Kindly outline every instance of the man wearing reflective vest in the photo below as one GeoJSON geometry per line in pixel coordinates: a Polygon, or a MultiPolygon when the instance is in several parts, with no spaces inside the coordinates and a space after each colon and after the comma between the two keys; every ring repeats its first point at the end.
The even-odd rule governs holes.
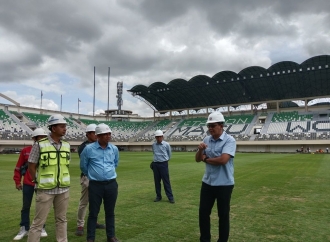
{"type": "Polygon", "coordinates": [[[54,208],[54,212],[56,228],[56,242],[67,242],[67,220],[66,216],[69,199],[70,173],[69,175],[70,153],[70,144],[67,142],[61,139],[66,133],[66,122],[63,116],[59,114],[54,114],[48,120],[48,127],[51,133],[45,138],[34,144],[29,157],[29,171],[36,185],[36,192],[37,190],[36,201],[35,216],[28,235],[28,242],[39,242],[43,225],[46,221],[49,212],[52,206],[54,208]]]}

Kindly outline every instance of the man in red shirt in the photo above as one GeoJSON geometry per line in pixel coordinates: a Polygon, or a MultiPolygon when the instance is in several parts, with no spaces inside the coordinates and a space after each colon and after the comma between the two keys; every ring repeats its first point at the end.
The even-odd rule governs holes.
{"type": "MultiPolygon", "coordinates": [[[[14,176],[13,178],[15,182],[16,188],[20,192],[22,189],[23,197],[23,204],[21,212],[21,216],[20,229],[19,233],[14,237],[14,240],[21,240],[25,236],[27,236],[30,225],[30,209],[34,192],[34,188],[35,184],[31,181],[33,180],[28,170],[28,160],[29,156],[32,146],[28,146],[23,148],[21,152],[17,163],[14,172],[14,176]],[[23,182],[22,186],[22,178],[24,175],[23,182]]],[[[32,135],[32,139],[36,142],[43,138],[47,137],[47,133],[42,128],[38,128],[33,131],[32,135]]],[[[47,237],[47,234],[44,227],[42,230],[41,237],[47,237]]]]}

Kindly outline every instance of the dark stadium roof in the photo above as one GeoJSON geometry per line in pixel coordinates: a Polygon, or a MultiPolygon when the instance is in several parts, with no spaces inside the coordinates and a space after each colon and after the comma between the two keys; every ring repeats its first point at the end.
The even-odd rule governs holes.
{"type": "MultiPolygon", "coordinates": [[[[174,79],[167,84],[160,82],[156,82],[147,87],[143,85],[137,85],[128,91],[134,96],[139,96],[152,105],[159,111],[173,110],[198,109],[206,107],[212,107],[216,108],[226,106],[231,106],[235,107],[245,103],[248,104],[252,103],[257,104],[278,100],[297,100],[310,99],[330,95],[330,55],[319,55],[311,58],[300,64],[289,61],[282,61],[271,66],[267,69],[257,66],[248,67],[237,73],[230,71],[222,71],[214,75],[212,78],[204,75],[199,75],[195,76],[188,81],[181,79],[174,79]]],[[[292,104],[287,103],[283,105],[291,106],[292,104]]]]}

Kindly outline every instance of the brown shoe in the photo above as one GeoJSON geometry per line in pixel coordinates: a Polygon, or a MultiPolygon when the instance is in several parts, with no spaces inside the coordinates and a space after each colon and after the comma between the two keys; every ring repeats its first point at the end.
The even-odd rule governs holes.
{"type": "Polygon", "coordinates": [[[84,227],[77,227],[75,234],[77,236],[83,236],[84,234],[84,227]]]}
{"type": "Polygon", "coordinates": [[[107,241],[108,242],[121,242],[115,237],[109,238],[108,236],[107,241]]]}

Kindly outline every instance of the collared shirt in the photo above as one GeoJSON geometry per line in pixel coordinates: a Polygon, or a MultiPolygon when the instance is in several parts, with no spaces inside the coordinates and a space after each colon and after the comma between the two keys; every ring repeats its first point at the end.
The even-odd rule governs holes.
{"type": "Polygon", "coordinates": [[[86,146],[87,145],[92,143],[94,142],[90,142],[87,140],[85,141],[81,144],[80,145],[78,149],[78,154],[80,158],[80,155],[86,146]]]}
{"type": "Polygon", "coordinates": [[[169,161],[171,157],[171,149],[170,144],[165,141],[160,142],[162,143],[157,143],[157,141],[155,141],[152,145],[153,155],[154,153],[153,161],[156,162],[160,162],[169,161]]]}
{"type": "MultiPolygon", "coordinates": [[[[33,146],[29,157],[28,162],[33,163],[39,163],[40,151],[39,143],[37,142],[35,142],[33,146]]],[[[53,189],[41,189],[47,194],[61,194],[68,191],[70,187],[62,188],[57,187],[53,189]]],[[[47,136],[47,137],[51,144],[59,151],[62,145],[62,142],[61,139],[59,143],[57,143],[52,139],[50,135],[47,136]]],[[[36,186],[37,188],[37,183],[36,186]]]]}
{"type": "Polygon", "coordinates": [[[212,165],[206,163],[206,167],[204,175],[202,181],[207,184],[213,186],[234,185],[234,158],[236,150],[236,142],[234,138],[230,135],[225,132],[223,132],[221,136],[215,141],[212,136],[208,136],[204,138],[203,142],[207,145],[207,147],[204,152],[207,157],[214,158],[219,156],[224,153],[229,154],[231,157],[228,162],[224,165],[212,165]]]}
{"type": "Polygon", "coordinates": [[[103,148],[99,145],[98,141],[90,144],[86,146],[80,155],[80,167],[82,172],[87,175],[89,180],[100,181],[107,181],[113,179],[117,177],[116,170],[115,170],[118,165],[119,159],[119,155],[118,148],[110,143],[108,143],[107,147],[103,148]]]}

